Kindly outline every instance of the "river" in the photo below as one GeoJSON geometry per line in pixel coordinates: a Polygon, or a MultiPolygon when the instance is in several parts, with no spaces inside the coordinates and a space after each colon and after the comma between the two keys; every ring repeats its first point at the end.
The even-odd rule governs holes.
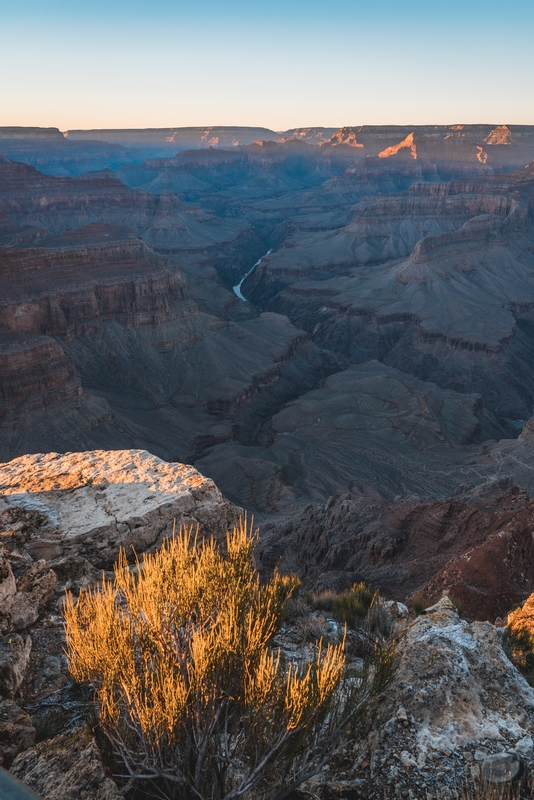
{"type": "Polygon", "coordinates": [[[253,265],[249,271],[248,270],[237,285],[233,286],[233,290],[237,297],[244,302],[248,302],[247,298],[243,295],[241,291],[241,287],[244,281],[254,270],[261,262],[263,258],[271,253],[273,249],[269,249],[266,254],[265,254],[253,265]]]}

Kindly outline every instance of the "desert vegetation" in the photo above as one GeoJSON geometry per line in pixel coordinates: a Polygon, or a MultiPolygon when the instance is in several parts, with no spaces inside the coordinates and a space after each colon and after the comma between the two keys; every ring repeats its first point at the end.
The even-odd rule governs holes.
{"type": "Polygon", "coordinates": [[[166,541],[156,554],[146,554],[131,567],[123,551],[116,565],[114,581],[104,579],[99,588],[82,591],[77,601],[69,594],[65,608],[67,647],[70,670],[76,680],[93,684],[101,726],[126,777],[164,798],[217,798],[229,800],[247,795],[282,799],[318,771],[338,748],[355,735],[369,701],[387,685],[395,663],[392,645],[378,636],[371,656],[355,668],[349,668],[344,652],[345,636],[339,643],[314,642],[298,662],[272,646],[272,640],[284,620],[287,603],[297,589],[298,579],[275,572],[269,582],[261,583],[253,558],[257,535],[243,522],[228,533],[223,547],[213,540],[202,540],[188,527],[166,541]]]}
{"type": "Polygon", "coordinates": [[[524,604],[512,610],[508,616],[504,634],[504,647],[510,659],[527,680],[531,686],[534,686],[534,599],[531,594],[524,604]]]}

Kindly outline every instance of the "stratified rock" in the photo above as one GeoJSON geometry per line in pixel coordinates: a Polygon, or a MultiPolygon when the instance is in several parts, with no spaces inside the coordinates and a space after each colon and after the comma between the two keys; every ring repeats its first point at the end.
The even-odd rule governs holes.
{"type": "Polygon", "coordinates": [[[106,776],[99,751],[88,730],[78,728],[41,743],[20,755],[11,766],[11,772],[41,796],[42,800],[119,800],[122,796],[114,782],[106,776]]]}
{"type": "Polygon", "coordinates": [[[0,700],[0,764],[5,767],[9,767],[15,756],[32,746],[35,740],[35,731],[30,716],[24,711],[11,699],[0,700]]]}
{"type": "Polygon", "coordinates": [[[439,501],[411,499],[388,503],[377,499],[333,498],[323,505],[310,504],[296,514],[264,521],[258,554],[264,569],[273,569],[277,564],[284,572],[296,572],[307,585],[319,590],[326,589],[343,590],[356,581],[365,580],[397,600],[410,603],[414,594],[421,593],[427,601],[433,602],[444,593],[450,593],[462,601],[464,612],[471,619],[494,620],[507,614],[510,608],[525,601],[534,589],[534,501],[519,487],[506,485],[507,481],[490,483],[478,491],[439,501]]]}
{"type": "Polygon", "coordinates": [[[32,644],[32,640],[30,636],[22,637],[16,633],[12,633],[0,639],[0,697],[9,698],[13,698],[17,693],[24,679],[26,671],[28,666],[32,644]]]}
{"type": "MultiPolygon", "coordinates": [[[[29,511],[39,511],[52,523],[53,531],[47,535],[57,557],[81,556],[96,565],[108,564],[115,559],[121,546],[143,551],[171,533],[174,525],[197,524],[211,535],[222,535],[237,518],[238,510],[225,500],[215,484],[192,467],[181,464],[170,464],[144,451],[130,450],[23,456],[0,466],[0,491],[9,503],[29,511]]],[[[24,586],[18,587],[21,595],[20,606],[15,598],[12,613],[16,616],[18,628],[28,624],[22,618],[29,609],[44,602],[43,598],[53,592],[56,579],[37,578],[38,564],[24,578],[24,586]]],[[[26,548],[32,554],[34,545],[39,552],[39,531],[26,544],[26,548]]]]}

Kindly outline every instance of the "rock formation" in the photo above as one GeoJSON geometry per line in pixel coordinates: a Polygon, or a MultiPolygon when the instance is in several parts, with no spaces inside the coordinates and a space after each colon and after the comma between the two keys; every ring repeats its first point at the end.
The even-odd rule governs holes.
{"type": "MultiPolygon", "coordinates": [[[[0,349],[0,459],[7,460],[32,453],[108,450],[146,450],[169,461],[197,464],[231,500],[265,515],[263,554],[268,569],[280,556],[314,584],[326,587],[366,578],[401,600],[418,591],[431,601],[447,590],[461,599],[473,616],[494,618],[531,592],[528,499],[516,486],[534,492],[531,417],[534,400],[534,302],[533,289],[534,128],[510,125],[450,126],[373,126],[293,129],[283,132],[226,128],[113,131],[59,133],[57,129],[0,129],[0,349]],[[500,501],[488,487],[510,490],[500,501]]],[[[29,618],[21,596],[30,595],[39,615],[48,602],[48,559],[70,557],[65,536],[47,525],[38,536],[45,563],[28,574],[28,584],[11,610],[22,624],[29,618]]],[[[124,532],[113,529],[101,553],[84,552],[89,565],[111,560],[124,532]]],[[[78,541],[92,538],[90,526],[78,541]]]]}
{"type": "Polygon", "coordinates": [[[263,521],[259,556],[264,569],[278,568],[298,573],[306,585],[320,589],[344,589],[363,579],[381,589],[387,596],[410,604],[415,594],[433,603],[445,592],[461,600],[467,616],[472,619],[493,621],[504,616],[514,606],[524,601],[534,589],[534,552],[532,544],[532,520],[533,502],[523,490],[490,483],[485,492],[476,491],[443,501],[407,500],[387,503],[365,499],[331,498],[322,506],[309,504],[303,511],[263,521]]]}
{"type": "Polygon", "coordinates": [[[102,757],[89,730],[77,728],[73,731],[66,732],[50,741],[44,741],[18,756],[11,768],[11,772],[37,793],[42,800],[70,800],[75,797],[81,800],[120,800],[122,794],[115,783],[107,776],[102,763],[102,757]]]}
{"type": "Polygon", "coordinates": [[[468,623],[458,618],[456,610],[448,598],[444,597],[409,626],[401,642],[399,667],[392,684],[385,694],[369,735],[353,756],[354,762],[343,771],[339,770],[334,780],[314,780],[308,788],[318,793],[329,785],[339,795],[350,791],[352,796],[370,799],[409,796],[422,800],[428,796],[453,797],[470,786],[490,797],[492,791],[518,789],[534,757],[534,744],[530,735],[534,718],[534,692],[504,654],[500,632],[487,622],[468,623]]]}
{"type": "MultiPolygon", "coordinates": [[[[162,537],[171,533],[174,525],[188,524],[197,525],[214,535],[222,535],[236,518],[235,512],[211,480],[203,477],[191,466],[168,464],[144,451],[96,451],[88,453],[50,454],[21,457],[0,466],[0,492],[3,498],[2,513],[8,522],[5,536],[9,536],[9,522],[14,507],[25,512],[37,512],[43,520],[35,532],[18,534],[12,531],[12,542],[20,541],[33,559],[59,559],[75,555],[86,558],[97,566],[108,565],[115,559],[121,547],[143,551],[161,541],[162,537]]],[[[26,624],[16,624],[15,628],[26,628],[26,624]]],[[[17,595],[12,602],[17,607],[17,595]]]]}
{"type": "MultiPolygon", "coordinates": [[[[169,463],[137,450],[23,456],[0,466],[1,522],[0,598],[4,636],[0,640],[0,756],[6,766],[44,800],[69,800],[74,796],[114,800],[122,795],[91,732],[79,722],[86,699],[68,679],[63,651],[64,631],[60,612],[65,588],[75,593],[101,579],[98,567],[109,568],[121,545],[141,551],[155,547],[176,523],[199,523],[202,534],[219,535],[237,519],[238,510],[225,500],[215,485],[190,466],[169,463]]],[[[455,606],[445,597],[414,621],[399,604],[383,604],[388,613],[401,613],[397,629],[399,664],[392,681],[365,723],[363,739],[338,755],[334,770],[314,776],[304,788],[321,797],[383,798],[384,791],[395,797],[410,789],[415,800],[426,800],[427,793],[453,793],[465,784],[490,786],[497,773],[516,785],[526,782],[534,751],[529,732],[534,722],[534,693],[503,651],[501,632],[488,622],[468,622],[459,618],[455,606]]],[[[458,584],[438,584],[464,601],[464,613],[483,619],[486,612],[502,615],[534,588],[534,554],[527,560],[527,549],[532,547],[532,501],[520,489],[494,486],[481,493],[441,502],[382,503],[330,500],[324,507],[309,505],[301,520],[285,521],[284,529],[263,525],[259,556],[266,570],[281,559],[282,569],[299,569],[307,587],[332,586],[332,574],[345,575],[338,583],[339,588],[364,576],[381,584],[390,595],[402,596],[461,557],[467,545],[494,550],[495,540],[511,536],[508,552],[509,584],[486,590],[483,583],[475,584],[481,561],[467,578],[476,600],[458,594],[458,584]],[[374,564],[374,578],[367,571],[374,564]]],[[[276,641],[290,657],[305,657],[305,647],[291,618],[276,641]]],[[[327,638],[340,634],[336,623],[325,627],[327,638]]]]}

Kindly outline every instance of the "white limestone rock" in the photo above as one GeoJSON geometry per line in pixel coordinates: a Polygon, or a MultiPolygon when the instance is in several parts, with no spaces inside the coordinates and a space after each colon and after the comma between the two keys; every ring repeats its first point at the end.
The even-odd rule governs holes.
{"type": "Polygon", "coordinates": [[[33,558],[59,558],[71,555],[82,556],[97,566],[107,565],[115,559],[121,546],[142,551],[160,542],[163,537],[172,532],[174,523],[199,524],[202,531],[217,536],[236,520],[240,511],[225,499],[212,480],[204,477],[194,467],[177,463],[168,463],[145,451],[137,450],[95,451],[61,454],[55,453],[26,455],[0,465],[0,490],[4,508],[10,505],[44,514],[50,523],[46,531],[31,537],[26,546],[33,558]]]}

